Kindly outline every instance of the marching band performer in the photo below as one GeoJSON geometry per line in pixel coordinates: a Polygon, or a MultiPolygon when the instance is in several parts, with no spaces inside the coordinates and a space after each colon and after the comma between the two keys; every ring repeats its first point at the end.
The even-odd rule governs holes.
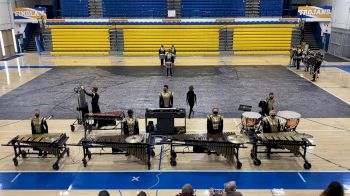
{"type": "MultiPolygon", "coordinates": [[[[35,115],[34,116],[31,120],[31,124],[32,134],[41,134],[48,133],[48,126],[45,118],[40,116],[40,112],[37,108],[35,111],[35,115]]],[[[39,148],[35,147],[32,149],[35,150],[39,151],[38,156],[43,156],[43,150],[39,148]]],[[[47,154],[46,150],[45,152],[44,150],[44,156],[48,155],[47,154]]]]}
{"type": "Polygon", "coordinates": [[[263,118],[262,123],[263,129],[263,133],[273,133],[280,132],[281,130],[281,124],[279,119],[277,118],[276,117],[276,112],[273,110],[272,109],[269,113],[269,116],[263,118]]]}
{"type": "Polygon", "coordinates": [[[323,57],[324,58],[321,52],[319,52],[321,51],[317,52],[315,58],[315,62],[313,70],[313,77],[312,81],[316,81],[317,76],[320,72],[321,65],[323,61],[323,57]]]}
{"type": "Polygon", "coordinates": [[[166,55],[165,60],[167,73],[167,77],[169,77],[169,74],[171,78],[172,76],[173,61],[172,52],[171,54],[171,50],[170,48],[166,55]]]}
{"type": "Polygon", "coordinates": [[[31,124],[32,134],[39,134],[48,133],[48,126],[45,118],[40,116],[40,112],[37,108],[35,111],[35,115],[34,116],[31,120],[31,124]]]}
{"type": "Polygon", "coordinates": [[[294,56],[294,64],[296,64],[296,69],[300,69],[300,63],[302,59],[303,52],[300,46],[298,46],[294,56]]]}
{"type": "Polygon", "coordinates": [[[99,99],[99,94],[97,93],[98,89],[97,87],[93,87],[91,93],[88,93],[84,88],[84,86],[81,86],[81,87],[86,95],[90,96],[92,98],[91,102],[92,108],[92,113],[98,113],[100,112],[99,103],[98,105],[99,99]]]}
{"type": "Polygon", "coordinates": [[[164,85],[163,90],[164,91],[160,93],[159,98],[159,107],[162,108],[172,108],[173,106],[173,94],[172,92],[168,90],[168,85],[164,85]]]}
{"type": "Polygon", "coordinates": [[[207,133],[211,134],[222,133],[223,133],[223,116],[221,115],[219,115],[219,109],[217,108],[213,108],[212,111],[213,113],[207,117],[207,133]]]}
{"type": "Polygon", "coordinates": [[[127,111],[128,115],[124,120],[123,123],[123,133],[126,135],[138,135],[139,133],[139,126],[137,118],[133,117],[133,110],[128,109],[130,110],[127,111]]]}
{"type": "MultiPolygon", "coordinates": [[[[263,133],[276,133],[282,131],[282,129],[280,121],[277,117],[276,119],[276,112],[273,110],[271,110],[268,117],[263,118],[262,123],[262,129],[263,133]]],[[[270,158],[271,153],[271,149],[273,148],[277,148],[277,146],[275,145],[270,144],[266,146],[267,150],[267,157],[270,158]]]]}
{"type": "Polygon", "coordinates": [[[174,66],[174,62],[176,57],[176,50],[174,45],[173,44],[170,50],[170,51],[172,55],[171,61],[174,66]]]}
{"type": "Polygon", "coordinates": [[[158,52],[159,52],[159,57],[161,62],[161,66],[164,66],[165,55],[166,51],[163,45],[161,45],[161,46],[158,52]]]}
{"type": "Polygon", "coordinates": [[[189,87],[189,92],[188,90],[186,100],[187,104],[190,106],[189,117],[188,115],[189,120],[191,118],[191,114],[195,112],[193,110],[194,104],[197,104],[197,99],[196,95],[194,91],[194,87],[192,85],[190,86],[189,87]]]}

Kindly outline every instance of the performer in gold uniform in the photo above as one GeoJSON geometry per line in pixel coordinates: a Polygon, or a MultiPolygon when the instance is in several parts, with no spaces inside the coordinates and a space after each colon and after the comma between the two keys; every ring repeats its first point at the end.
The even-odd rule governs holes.
{"type": "MultiPolygon", "coordinates": [[[[41,134],[48,133],[48,126],[45,118],[40,116],[40,112],[37,108],[35,111],[35,115],[31,120],[31,124],[32,134],[41,134]]],[[[39,149],[41,148],[33,148],[33,150],[38,150],[39,152],[38,156],[42,156],[43,154],[43,150],[39,149]]],[[[44,150],[44,156],[48,155],[47,154],[46,150],[45,152],[44,150]]]]}
{"type": "Polygon", "coordinates": [[[218,108],[213,108],[212,112],[214,113],[210,115],[209,115],[207,119],[207,133],[212,134],[223,133],[223,116],[218,114],[219,110],[218,108]]]}
{"type": "Polygon", "coordinates": [[[133,117],[133,110],[129,110],[127,111],[128,115],[124,120],[123,125],[123,131],[125,135],[138,135],[139,133],[139,126],[137,118],[133,117]]]}
{"type": "Polygon", "coordinates": [[[172,92],[168,90],[168,85],[164,85],[163,90],[164,91],[160,93],[159,98],[159,107],[162,108],[172,108],[173,106],[173,94],[172,92]]]}
{"type": "Polygon", "coordinates": [[[280,132],[281,130],[281,124],[279,119],[277,118],[276,117],[276,112],[273,110],[271,110],[268,117],[263,118],[262,122],[263,128],[263,132],[266,133],[273,133],[280,132]]]}
{"type": "Polygon", "coordinates": [[[45,118],[40,116],[40,112],[37,108],[37,110],[35,110],[35,115],[31,120],[31,124],[32,134],[39,134],[48,133],[48,126],[45,118]]]}

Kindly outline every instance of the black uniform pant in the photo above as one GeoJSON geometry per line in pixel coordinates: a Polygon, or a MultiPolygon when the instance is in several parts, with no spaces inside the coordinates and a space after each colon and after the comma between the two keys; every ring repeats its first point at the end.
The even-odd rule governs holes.
{"type": "Polygon", "coordinates": [[[168,75],[172,76],[172,68],[167,68],[167,76],[170,76],[168,75]]]}
{"type": "Polygon", "coordinates": [[[160,59],[161,65],[162,66],[164,66],[164,59],[160,59]]]}
{"type": "Polygon", "coordinates": [[[300,64],[301,60],[297,60],[296,62],[296,66],[297,68],[295,69],[299,69],[300,68],[300,64]]]}
{"type": "Polygon", "coordinates": [[[189,118],[191,118],[191,114],[193,113],[193,109],[194,105],[195,104],[189,103],[190,109],[189,114],[189,118]]]}

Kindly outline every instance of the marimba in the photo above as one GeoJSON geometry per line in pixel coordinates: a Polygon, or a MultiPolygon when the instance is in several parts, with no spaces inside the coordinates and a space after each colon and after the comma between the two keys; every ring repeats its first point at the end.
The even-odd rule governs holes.
{"type": "Polygon", "coordinates": [[[92,154],[97,154],[101,155],[106,154],[129,154],[134,156],[142,161],[147,164],[149,170],[150,169],[151,163],[150,156],[151,158],[152,150],[153,146],[150,144],[151,138],[150,134],[143,134],[139,135],[130,136],[124,135],[89,135],[81,139],[77,145],[83,147],[83,152],[84,156],[82,161],[85,168],[87,165],[87,161],[91,159],[92,154]],[[92,153],[90,149],[94,148],[112,148],[112,152],[100,153],[92,153]]]}
{"type": "Polygon", "coordinates": [[[171,157],[170,162],[172,166],[176,166],[177,162],[176,161],[176,153],[208,153],[209,156],[211,153],[215,153],[218,155],[222,155],[230,162],[236,162],[236,168],[239,169],[241,168],[242,164],[239,160],[239,149],[244,147],[244,143],[245,143],[244,139],[234,133],[226,132],[227,133],[211,134],[182,134],[169,136],[171,148],[171,157]],[[193,151],[186,152],[182,151],[176,151],[175,148],[181,146],[193,146],[193,151]]]}
{"type": "Polygon", "coordinates": [[[45,134],[35,134],[19,135],[15,137],[3,146],[11,146],[14,148],[15,156],[13,160],[15,166],[18,166],[18,157],[25,159],[29,157],[28,155],[39,155],[40,150],[47,158],[47,155],[53,155],[57,158],[56,162],[52,166],[54,170],[59,170],[59,162],[63,157],[66,153],[69,157],[69,147],[68,149],[66,143],[69,138],[66,134],[60,133],[47,133],[45,134]]]}
{"type": "Polygon", "coordinates": [[[315,146],[308,138],[313,137],[307,134],[303,134],[293,131],[288,132],[266,133],[259,134],[253,133],[249,134],[250,143],[254,145],[251,151],[251,157],[254,161],[254,165],[260,165],[261,163],[260,159],[258,159],[258,154],[267,154],[267,158],[270,158],[270,154],[275,153],[291,153],[297,156],[301,156],[304,161],[304,169],[310,169],[311,165],[306,158],[306,154],[307,148],[311,146],[315,146]],[[257,149],[263,147],[270,149],[261,151],[257,149]],[[276,149],[280,149],[278,150],[271,151],[271,148],[276,149]]]}

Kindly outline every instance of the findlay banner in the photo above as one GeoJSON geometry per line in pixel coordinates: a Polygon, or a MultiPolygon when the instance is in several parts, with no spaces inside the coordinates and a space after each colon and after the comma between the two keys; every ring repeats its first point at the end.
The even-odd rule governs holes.
{"type": "Polygon", "coordinates": [[[331,18],[331,13],[332,7],[330,6],[316,7],[318,6],[299,6],[298,9],[298,17],[301,18],[331,18]]]}
{"type": "Polygon", "coordinates": [[[13,11],[14,19],[45,19],[47,18],[46,13],[46,8],[41,7],[39,8],[13,8],[13,11]]]}

